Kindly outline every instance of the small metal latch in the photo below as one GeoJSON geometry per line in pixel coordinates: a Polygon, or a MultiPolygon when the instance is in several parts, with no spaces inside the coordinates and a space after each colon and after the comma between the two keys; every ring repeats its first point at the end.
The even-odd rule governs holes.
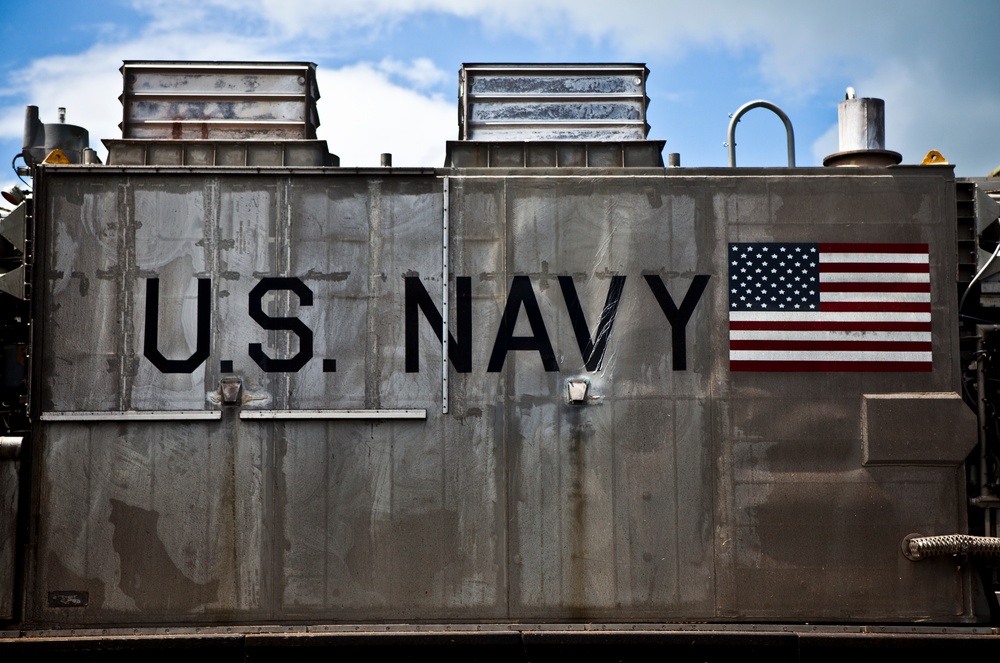
{"type": "Polygon", "coordinates": [[[567,402],[571,404],[581,404],[585,402],[588,394],[590,383],[590,379],[585,378],[568,378],[566,381],[566,388],[567,402]]]}
{"type": "Polygon", "coordinates": [[[228,377],[220,379],[219,391],[221,399],[223,405],[228,406],[234,406],[241,404],[241,394],[242,382],[240,378],[236,377],[228,377]]]}

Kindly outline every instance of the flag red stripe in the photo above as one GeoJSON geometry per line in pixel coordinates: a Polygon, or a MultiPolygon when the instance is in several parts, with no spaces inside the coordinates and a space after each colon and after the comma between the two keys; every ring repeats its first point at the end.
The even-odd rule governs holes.
{"type": "Polygon", "coordinates": [[[845,340],[841,341],[809,340],[730,340],[730,350],[763,351],[848,351],[927,352],[932,350],[932,342],[910,341],[857,341],[845,340]]]}
{"type": "Polygon", "coordinates": [[[820,253],[928,253],[930,245],[917,243],[903,243],[899,244],[889,243],[818,243],[820,253]]]}
{"type": "Polygon", "coordinates": [[[820,310],[824,312],[931,312],[930,302],[878,302],[821,302],[820,310]]]}
{"type": "Polygon", "coordinates": [[[730,362],[730,372],[748,371],[761,372],[928,372],[932,371],[932,364],[928,362],[861,362],[839,361],[751,361],[739,360],[730,362]]]}
{"type": "Polygon", "coordinates": [[[884,283],[879,282],[820,282],[820,288],[821,292],[905,292],[930,293],[930,282],[921,283],[901,282],[884,283]]]}
{"type": "Polygon", "coordinates": [[[862,263],[828,262],[821,261],[818,268],[821,273],[843,273],[847,272],[870,273],[929,273],[930,269],[929,263],[862,263]]]}
{"type": "Polygon", "coordinates": [[[734,321],[730,320],[730,330],[772,330],[795,331],[932,331],[931,322],[873,322],[851,321],[845,322],[823,321],[734,321]]]}

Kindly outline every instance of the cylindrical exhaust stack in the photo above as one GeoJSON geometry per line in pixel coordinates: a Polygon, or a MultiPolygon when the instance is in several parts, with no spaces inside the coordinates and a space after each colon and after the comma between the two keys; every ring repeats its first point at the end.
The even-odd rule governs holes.
{"type": "Polygon", "coordinates": [[[839,138],[839,151],[881,150],[885,150],[884,126],[885,122],[885,107],[883,99],[869,98],[851,98],[849,92],[849,97],[838,104],[839,138]]]}
{"type": "Polygon", "coordinates": [[[50,152],[55,149],[62,151],[71,164],[84,163],[85,152],[89,149],[89,132],[82,127],[65,123],[66,110],[63,106],[58,109],[58,123],[44,123],[40,121],[38,106],[26,106],[22,154],[26,163],[30,166],[43,161],[50,152]]]}
{"type": "Polygon", "coordinates": [[[824,166],[882,167],[899,164],[902,159],[901,154],[885,149],[885,109],[883,100],[875,98],[856,98],[855,89],[848,87],[845,100],[838,104],[839,151],[826,157],[823,162],[824,166]]]}

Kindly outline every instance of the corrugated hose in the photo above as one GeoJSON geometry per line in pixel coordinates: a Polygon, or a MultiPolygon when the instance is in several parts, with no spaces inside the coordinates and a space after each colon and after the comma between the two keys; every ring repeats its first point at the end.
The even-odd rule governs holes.
{"type": "Polygon", "coordinates": [[[922,536],[911,534],[904,538],[902,542],[902,549],[904,556],[913,561],[921,560],[931,556],[954,555],[961,554],[979,556],[1000,557],[1000,538],[957,534],[934,536],[922,536]]]}

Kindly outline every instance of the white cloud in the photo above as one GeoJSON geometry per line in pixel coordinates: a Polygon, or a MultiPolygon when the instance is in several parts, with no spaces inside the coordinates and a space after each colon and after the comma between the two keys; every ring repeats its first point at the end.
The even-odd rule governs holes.
{"type": "MultiPolygon", "coordinates": [[[[96,45],[77,55],[40,58],[23,71],[8,75],[3,98],[16,100],[16,106],[0,107],[0,135],[20,138],[24,101],[40,105],[43,120],[53,121],[56,107],[67,106],[69,122],[89,128],[94,139],[119,136],[121,82],[117,71],[122,59],[266,60],[315,59],[321,63],[321,132],[348,164],[377,162],[376,151],[390,151],[419,165],[440,164],[444,140],[455,136],[454,99],[435,96],[453,76],[427,57],[404,61],[381,55],[378,40],[404,28],[409,20],[432,13],[477,21],[500,40],[507,34],[538,41],[540,52],[580,44],[611,58],[659,61],[659,68],[699,54],[731,53],[734,63],[751,69],[750,85],[766,85],[758,94],[797,102],[834,85],[855,84],[865,94],[887,99],[887,145],[912,162],[933,146],[961,165],[988,151],[1000,161],[995,118],[1000,86],[997,72],[981,65],[994,51],[986,25],[1000,16],[1000,4],[987,0],[966,0],[962,9],[930,0],[822,3],[726,0],[695,5],[678,1],[634,0],[608,4],[605,0],[505,0],[371,0],[367,3],[306,0],[136,0],[132,5],[150,17],[144,28],[123,38],[121,29],[102,32],[96,45]],[[365,111],[358,102],[331,107],[330,99],[350,99],[342,84],[364,95],[365,111]],[[372,64],[357,65],[356,44],[376,45],[365,51],[372,64]],[[436,141],[432,160],[416,161],[436,141]],[[344,134],[339,118],[350,119],[351,135],[344,134]],[[414,131],[419,119],[434,129],[414,131]]],[[[830,135],[813,140],[817,159],[829,153],[830,135]]],[[[681,66],[698,66],[691,58],[681,66]]]]}
{"type": "Polygon", "coordinates": [[[334,0],[321,1],[315,0],[133,0],[132,4],[136,9],[151,14],[156,29],[175,30],[182,26],[197,26],[206,24],[206,16],[212,16],[217,25],[240,25],[238,32],[245,33],[249,30],[281,40],[328,37],[332,35],[347,35],[362,30],[378,34],[419,12],[435,11],[460,16],[475,16],[490,5],[483,0],[369,0],[365,2],[334,0]]]}
{"type": "MultiPolygon", "coordinates": [[[[418,14],[438,14],[479,21],[490,34],[512,34],[532,39],[549,48],[587,41],[604,46],[619,57],[645,61],[652,57],[681,58],[696,49],[746,54],[761,78],[787,94],[810,94],[823,79],[890,61],[906,62],[931,50],[940,59],[958,63],[969,57],[969,38],[978,22],[1000,17],[1000,6],[993,0],[966,0],[959,12],[955,6],[933,0],[843,0],[837,3],[807,3],[778,0],[723,0],[694,4],[680,0],[626,0],[612,4],[602,0],[504,0],[369,0],[365,3],[337,0],[136,0],[135,6],[153,15],[151,31],[198,32],[208,25],[227,25],[235,33],[270,37],[289,45],[298,40],[324,40],[329,44],[370,40],[385,36],[418,14]]],[[[983,58],[993,50],[981,44],[983,58]]]]}
{"type": "MultiPolygon", "coordinates": [[[[19,94],[39,108],[41,121],[48,123],[56,122],[57,107],[67,107],[67,123],[85,127],[91,132],[91,146],[96,148],[97,138],[121,136],[116,124],[122,118],[122,110],[117,98],[121,91],[121,75],[117,72],[122,62],[112,49],[96,48],[78,56],[55,56],[35,60],[30,67],[18,73],[13,83],[19,94]]],[[[24,106],[19,105],[4,107],[0,120],[0,135],[21,138],[24,123],[24,106]]]]}
{"type": "MultiPolygon", "coordinates": [[[[9,78],[8,96],[18,96],[39,107],[40,119],[46,123],[56,122],[57,107],[67,107],[66,122],[87,128],[91,137],[91,146],[101,152],[100,139],[121,138],[121,132],[118,126],[124,114],[118,98],[124,88],[119,70],[124,60],[155,60],[258,59],[269,57],[267,45],[258,40],[231,36],[201,40],[188,37],[184,39],[173,33],[149,33],[116,43],[98,44],[77,55],[41,57],[9,78]]],[[[0,136],[13,138],[22,136],[24,111],[23,105],[4,105],[0,111],[0,136]]]]}
{"type": "Polygon", "coordinates": [[[320,137],[327,139],[331,151],[339,156],[343,166],[378,166],[380,152],[393,153],[393,166],[443,166],[445,141],[457,137],[455,103],[392,84],[385,72],[370,64],[362,63],[334,70],[319,70],[317,76],[321,92],[325,90],[319,104],[321,122],[320,137]]]}
{"type": "MultiPolygon", "coordinates": [[[[327,139],[332,152],[339,155],[344,166],[378,165],[380,152],[393,152],[395,165],[442,166],[444,158],[444,142],[457,134],[454,103],[391,82],[390,75],[420,89],[438,83],[446,76],[429,60],[420,58],[408,63],[387,59],[377,66],[363,63],[336,69],[319,67],[317,75],[321,96],[318,106],[321,122],[318,138],[327,139]]],[[[12,79],[12,90],[39,107],[42,122],[55,123],[57,107],[67,107],[67,122],[89,130],[92,145],[106,161],[101,139],[121,137],[122,106],[118,99],[124,88],[119,70],[123,60],[161,59],[168,60],[285,60],[272,50],[275,44],[262,44],[259,39],[220,35],[187,36],[183,40],[173,33],[159,33],[116,44],[95,46],[76,56],[51,56],[38,59],[12,79]]],[[[0,109],[0,136],[19,139],[23,133],[24,107],[19,104],[0,109]]]]}
{"type": "Polygon", "coordinates": [[[378,64],[378,69],[384,73],[400,77],[418,88],[428,88],[448,81],[451,76],[435,66],[429,58],[417,58],[410,63],[406,63],[390,58],[385,58],[378,64]]]}
{"type": "MultiPolygon", "coordinates": [[[[821,164],[824,158],[839,151],[839,129],[837,124],[834,124],[818,138],[813,143],[811,147],[811,153],[814,161],[817,165],[821,164]]],[[[890,149],[888,145],[886,149],[890,149]]]]}

